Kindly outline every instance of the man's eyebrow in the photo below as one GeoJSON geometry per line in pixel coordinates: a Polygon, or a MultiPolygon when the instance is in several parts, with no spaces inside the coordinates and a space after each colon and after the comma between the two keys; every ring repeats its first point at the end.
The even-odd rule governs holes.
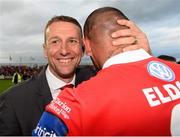
{"type": "Polygon", "coordinates": [[[71,36],[73,37],[68,37],[68,39],[79,39],[81,37],[75,36],[71,36]]]}
{"type": "Polygon", "coordinates": [[[57,39],[61,39],[57,36],[52,36],[54,37],[51,37],[47,40],[57,39]]]}

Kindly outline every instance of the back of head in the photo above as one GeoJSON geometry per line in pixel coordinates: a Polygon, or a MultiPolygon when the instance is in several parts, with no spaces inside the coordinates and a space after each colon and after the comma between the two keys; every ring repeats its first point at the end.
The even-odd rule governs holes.
{"type": "Polygon", "coordinates": [[[126,26],[122,26],[117,23],[117,19],[124,19],[128,20],[128,18],[119,10],[115,8],[111,7],[104,7],[95,10],[90,14],[86,20],[83,28],[85,41],[89,41],[92,51],[92,57],[94,62],[98,62],[95,64],[98,64],[99,68],[101,68],[103,64],[104,64],[106,60],[114,55],[113,53],[118,49],[116,48],[124,48],[120,46],[117,47],[113,46],[112,43],[113,38],[111,36],[112,32],[122,29],[126,29],[127,28],[126,26]]]}
{"type": "Polygon", "coordinates": [[[96,37],[93,34],[97,31],[102,31],[100,32],[107,31],[114,31],[116,30],[125,28],[125,26],[121,26],[117,24],[117,19],[124,19],[128,20],[128,18],[119,10],[115,8],[111,7],[105,7],[94,10],[89,16],[88,16],[85,22],[83,30],[84,30],[84,35],[85,39],[86,37],[90,39],[96,37]]]}

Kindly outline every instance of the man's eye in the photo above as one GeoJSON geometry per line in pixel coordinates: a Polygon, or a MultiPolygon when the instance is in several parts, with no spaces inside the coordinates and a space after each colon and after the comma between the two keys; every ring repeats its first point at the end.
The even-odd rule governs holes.
{"type": "Polygon", "coordinates": [[[78,41],[73,39],[69,40],[70,43],[78,43],[78,41]]]}
{"type": "Polygon", "coordinates": [[[52,45],[56,45],[60,44],[60,40],[52,40],[52,42],[51,40],[49,44],[52,45]]]}
{"type": "Polygon", "coordinates": [[[55,40],[50,43],[55,44],[59,43],[59,41],[57,40],[55,40]]]}

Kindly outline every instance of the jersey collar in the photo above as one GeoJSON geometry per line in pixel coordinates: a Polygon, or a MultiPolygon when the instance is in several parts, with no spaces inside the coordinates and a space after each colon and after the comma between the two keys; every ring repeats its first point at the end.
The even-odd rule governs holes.
{"type": "Polygon", "coordinates": [[[134,62],[146,59],[152,57],[152,56],[148,54],[145,50],[141,49],[138,49],[138,50],[129,51],[118,54],[110,58],[104,63],[103,68],[103,69],[115,64],[122,64],[127,63],[134,62]]]}

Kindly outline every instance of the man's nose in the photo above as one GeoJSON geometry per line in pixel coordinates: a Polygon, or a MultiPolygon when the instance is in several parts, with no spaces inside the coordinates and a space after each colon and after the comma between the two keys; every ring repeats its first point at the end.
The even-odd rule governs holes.
{"type": "Polygon", "coordinates": [[[69,48],[67,44],[66,43],[62,43],[61,48],[60,46],[60,51],[62,55],[67,55],[65,54],[69,53],[69,48]]]}

